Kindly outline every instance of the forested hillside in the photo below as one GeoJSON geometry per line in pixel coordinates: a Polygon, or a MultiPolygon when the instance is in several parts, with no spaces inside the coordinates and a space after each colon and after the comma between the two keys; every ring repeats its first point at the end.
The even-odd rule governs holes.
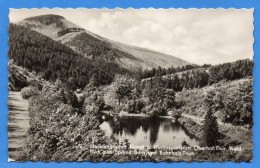
{"type": "Polygon", "coordinates": [[[71,39],[71,41],[65,43],[65,45],[70,46],[76,50],[78,52],[91,59],[101,59],[105,61],[118,61],[119,58],[125,57],[131,59],[136,59],[135,57],[129,54],[123,52],[119,50],[112,48],[111,44],[104,40],[105,39],[98,38],[86,33],[82,33],[78,35],[71,39]]]}
{"type": "Polygon", "coordinates": [[[108,62],[92,61],[87,58],[82,57],[82,56],[66,46],[60,43],[55,41],[50,38],[21,26],[10,24],[9,31],[10,36],[9,39],[9,57],[13,59],[14,63],[18,65],[26,68],[30,71],[34,71],[40,74],[47,80],[55,81],[55,80],[59,79],[65,83],[72,88],[77,88],[75,87],[83,88],[89,83],[97,86],[109,83],[113,80],[114,75],[117,73],[126,73],[125,69],[121,68],[116,64],[112,62],[108,62]]]}
{"type": "Polygon", "coordinates": [[[51,14],[46,14],[48,15],[43,15],[27,18],[17,24],[21,25],[31,30],[36,31],[53,39],[54,40],[64,44],[81,55],[94,60],[108,61],[112,62],[118,66],[122,68],[128,69],[130,71],[137,71],[140,69],[147,69],[156,68],[159,66],[169,67],[174,66],[174,67],[188,65],[190,63],[180,58],[155,51],[120,43],[100,36],[93,33],[67,20],[62,16],[51,14]]]}
{"type": "Polygon", "coordinates": [[[181,67],[173,68],[174,67],[168,68],[162,68],[160,67],[156,69],[148,70],[144,70],[140,75],[143,80],[143,84],[147,84],[150,85],[157,82],[158,80],[166,87],[170,89],[174,89],[176,91],[181,91],[185,89],[201,88],[205,86],[214,84],[219,82],[223,80],[227,81],[231,81],[239,79],[251,77],[253,72],[253,67],[254,65],[252,60],[246,59],[244,60],[239,60],[235,62],[227,63],[216,65],[211,65],[195,66],[189,65],[181,67]]]}

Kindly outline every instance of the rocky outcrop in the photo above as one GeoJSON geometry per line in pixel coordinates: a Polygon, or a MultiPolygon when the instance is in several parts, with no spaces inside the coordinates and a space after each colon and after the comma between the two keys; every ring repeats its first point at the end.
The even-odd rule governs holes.
{"type": "Polygon", "coordinates": [[[23,88],[29,86],[34,86],[40,88],[47,82],[42,79],[41,79],[35,75],[29,72],[25,69],[18,66],[12,63],[9,63],[8,68],[9,72],[8,79],[9,77],[9,82],[8,86],[9,90],[14,91],[19,91],[23,88]]]}

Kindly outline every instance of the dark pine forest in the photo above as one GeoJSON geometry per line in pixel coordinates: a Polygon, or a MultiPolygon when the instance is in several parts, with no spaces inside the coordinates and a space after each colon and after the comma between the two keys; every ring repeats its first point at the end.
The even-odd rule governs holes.
{"type": "MultiPolygon", "coordinates": [[[[26,68],[30,71],[34,71],[42,76],[46,80],[54,81],[58,79],[65,83],[73,89],[78,88],[83,88],[89,83],[93,84],[94,86],[98,86],[106,84],[111,83],[115,74],[122,73],[126,73],[125,69],[120,67],[116,64],[112,62],[108,62],[103,60],[91,60],[77,53],[68,47],[45,36],[37,32],[28,29],[22,26],[10,24],[9,29],[9,46],[10,44],[9,55],[10,59],[13,59],[14,63],[18,65],[26,68]]],[[[96,48],[100,48],[97,45],[96,48]]]]}

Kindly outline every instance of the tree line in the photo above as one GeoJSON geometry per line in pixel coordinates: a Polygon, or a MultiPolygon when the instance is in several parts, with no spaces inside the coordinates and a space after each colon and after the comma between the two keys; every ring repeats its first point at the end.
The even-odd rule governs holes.
{"type": "Polygon", "coordinates": [[[246,59],[244,60],[239,60],[235,62],[221,64],[212,66],[213,65],[204,65],[200,67],[189,67],[185,66],[181,68],[181,67],[164,69],[160,67],[157,69],[153,69],[149,71],[145,71],[139,76],[143,77],[148,75],[146,74],[154,74],[154,77],[147,78],[142,80],[143,85],[153,86],[156,81],[160,80],[161,84],[162,85],[167,88],[172,89],[176,91],[181,91],[184,89],[188,89],[199,88],[216,83],[222,80],[230,81],[245,78],[252,77],[253,69],[254,64],[252,60],[246,59]],[[170,72],[175,72],[171,74],[170,72]]]}
{"type": "Polygon", "coordinates": [[[198,68],[199,66],[191,64],[192,65],[186,65],[181,67],[177,66],[179,67],[172,67],[174,66],[167,68],[163,68],[160,66],[157,68],[152,68],[151,70],[147,69],[143,70],[144,71],[140,72],[140,78],[142,79],[149,78],[153,77],[166,75],[173,74],[178,73],[176,72],[181,72],[194,69],[198,68]]]}

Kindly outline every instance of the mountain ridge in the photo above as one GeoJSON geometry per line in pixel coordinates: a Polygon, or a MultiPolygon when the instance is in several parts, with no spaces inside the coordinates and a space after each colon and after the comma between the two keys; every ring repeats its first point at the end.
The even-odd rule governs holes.
{"type": "Polygon", "coordinates": [[[80,54],[91,59],[103,59],[106,61],[113,61],[120,65],[121,67],[126,68],[132,71],[142,68],[143,69],[150,69],[160,67],[171,67],[184,66],[190,64],[189,62],[173,56],[149,49],[139,47],[126,44],[119,42],[103,37],[84,29],[81,27],[69,21],[64,17],[59,15],[50,14],[46,15],[41,15],[27,18],[20,22],[18,24],[26,27],[43,34],[53,39],[62,43],[71,48],[80,54]],[[97,52],[100,45],[104,49],[101,53],[97,52]],[[88,40],[92,37],[92,41],[88,40]],[[85,38],[81,37],[85,35],[85,38]]]}

